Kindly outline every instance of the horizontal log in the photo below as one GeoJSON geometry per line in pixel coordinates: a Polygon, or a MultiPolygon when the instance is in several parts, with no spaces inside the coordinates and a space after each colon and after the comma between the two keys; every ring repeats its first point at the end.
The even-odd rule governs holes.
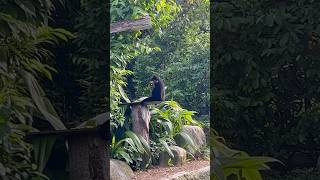
{"type": "MultiPolygon", "coordinates": [[[[148,101],[150,102],[147,102],[143,103],[148,105],[151,104],[159,104],[164,101],[148,101]]],[[[121,103],[118,105],[130,105],[141,104],[141,102],[132,102],[128,103],[121,103]]]]}
{"type": "Polygon", "coordinates": [[[110,28],[110,33],[114,33],[126,31],[140,30],[151,29],[152,27],[150,16],[147,15],[137,20],[129,20],[113,23],[111,23],[110,28]]]}
{"type": "Polygon", "coordinates": [[[57,130],[44,131],[38,132],[33,132],[27,133],[27,138],[31,138],[38,137],[54,135],[63,136],[77,135],[82,134],[98,134],[98,132],[97,128],[82,128],[80,129],[75,129],[57,130]]]}

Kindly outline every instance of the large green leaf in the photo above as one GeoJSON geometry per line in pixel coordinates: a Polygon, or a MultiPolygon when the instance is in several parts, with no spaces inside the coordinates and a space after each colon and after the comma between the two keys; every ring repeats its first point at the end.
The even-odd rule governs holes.
{"type": "Polygon", "coordinates": [[[190,136],[186,133],[185,132],[181,132],[175,136],[175,138],[176,142],[180,142],[179,146],[182,146],[182,148],[185,148],[193,154],[197,149],[197,148],[194,143],[194,142],[190,136]]]}
{"type": "Polygon", "coordinates": [[[239,179],[241,177],[247,180],[262,180],[261,175],[259,171],[264,170],[271,169],[265,163],[277,162],[282,164],[282,162],[276,159],[270,157],[260,156],[250,156],[246,153],[241,151],[234,150],[216,140],[220,138],[217,135],[216,131],[212,130],[211,132],[210,143],[212,151],[213,151],[212,168],[216,178],[219,180],[225,180],[229,176],[233,175],[239,179]]]}
{"type": "Polygon", "coordinates": [[[121,149],[122,150],[120,150],[116,153],[119,153],[128,163],[132,163],[133,162],[132,159],[128,153],[121,149]]]}
{"type": "Polygon", "coordinates": [[[61,130],[66,129],[66,128],[59,118],[60,117],[55,116],[56,112],[53,112],[51,107],[52,107],[51,103],[49,101],[45,101],[44,99],[45,97],[44,92],[36,80],[33,75],[27,72],[22,70],[21,73],[24,78],[30,94],[31,94],[32,99],[36,105],[38,109],[47,121],[57,130],[61,130]],[[50,105],[47,104],[50,103],[50,105]]]}
{"type": "Polygon", "coordinates": [[[34,160],[36,163],[38,167],[39,172],[42,172],[44,169],[50,157],[52,150],[54,144],[56,140],[56,137],[52,136],[48,137],[39,137],[35,138],[32,140],[33,148],[34,160]]]}
{"type": "Polygon", "coordinates": [[[146,152],[144,147],[141,142],[139,138],[134,132],[130,131],[127,131],[126,130],[125,135],[133,140],[135,146],[133,147],[136,147],[139,152],[142,153],[146,152]]]}
{"type": "Polygon", "coordinates": [[[148,156],[151,156],[151,151],[149,143],[140,135],[136,135],[139,137],[141,143],[144,148],[146,153],[147,153],[148,156]]]}
{"type": "Polygon", "coordinates": [[[224,168],[258,168],[262,167],[260,165],[270,162],[277,162],[282,164],[282,162],[276,159],[270,157],[258,156],[252,156],[248,157],[239,157],[221,158],[217,157],[219,160],[220,158],[221,163],[224,168]]]}
{"type": "Polygon", "coordinates": [[[123,89],[120,85],[118,85],[118,89],[123,99],[128,103],[130,103],[131,102],[127,96],[123,89]]]}
{"type": "Polygon", "coordinates": [[[91,118],[88,120],[83,122],[79,125],[75,127],[76,129],[83,128],[93,128],[103,124],[104,123],[105,123],[110,120],[110,113],[106,112],[102,113],[101,113],[92,118],[91,118]]]}
{"type": "Polygon", "coordinates": [[[162,139],[159,139],[160,144],[162,144],[166,152],[168,152],[171,157],[172,157],[173,159],[174,155],[168,145],[167,142],[162,139]]]}

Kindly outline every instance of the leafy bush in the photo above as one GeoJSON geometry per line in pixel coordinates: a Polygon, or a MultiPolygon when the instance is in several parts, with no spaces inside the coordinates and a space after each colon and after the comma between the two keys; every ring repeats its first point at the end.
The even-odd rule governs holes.
{"type": "MultiPolygon", "coordinates": [[[[147,155],[152,158],[152,164],[155,165],[159,162],[159,154],[164,151],[168,152],[169,154],[173,155],[169,147],[171,145],[176,145],[175,140],[177,136],[181,136],[186,143],[186,147],[183,147],[187,150],[192,154],[194,149],[194,144],[191,138],[186,134],[181,132],[183,125],[197,125],[201,126],[202,125],[191,117],[195,114],[195,112],[184,109],[175,101],[165,101],[160,104],[156,107],[153,107],[151,111],[150,129],[149,134],[150,140],[150,144],[148,145],[143,138],[136,135],[130,131],[131,127],[130,126],[131,123],[127,122],[122,126],[126,128],[122,135],[118,135],[119,139],[120,140],[116,140],[116,136],[113,137],[112,146],[111,146],[113,158],[121,159],[125,160],[129,164],[135,169],[143,169],[150,165],[149,163],[143,163],[143,157],[147,155]]],[[[207,149],[203,148],[196,153],[203,153],[203,159],[208,155],[207,149]]]]}
{"type": "Polygon", "coordinates": [[[159,153],[164,150],[171,153],[170,149],[167,147],[170,145],[176,145],[175,141],[177,137],[181,138],[181,141],[185,142],[185,148],[189,153],[194,154],[194,148],[195,150],[194,144],[191,138],[187,134],[182,132],[183,125],[196,125],[201,126],[199,122],[193,119],[192,116],[197,112],[187,110],[182,108],[177,102],[173,101],[165,101],[155,108],[153,108],[151,112],[152,116],[150,123],[150,138],[155,147],[160,147],[154,151],[153,156],[155,160],[159,157],[159,153]]]}
{"type": "Polygon", "coordinates": [[[149,145],[145,142],[143,138],[128,130],[128,131],[125,132],[125,138],[120,140],[121,141],[116,142],[115,137],[116,136],[113,137],[111,145],[111,155],[113,158],[125,160],[127,163],[136,169],[145,168],[148,164],[145,165],[141,163],[143,163],[143,156],[147,154],[148,155],[150,156],[150,149],[149,145]],[[141,167],[144,165],[145,167],[141,167]]]}
{"type": "Polygon", "coordinates": [[[229,148],[224,144],[225,142],[223,138],[219,137],[215,130],[211,129],[210,146],[213,153],[211,159],[210,163],[212,171],[211,174],[211,178],[215,180],[224,180],[228,179],[237,180],[262,180],[262,176],[260,172],[262,170],[266,170],[271,169],[265,164],[271,162],[281,162],[273,158],[260,156],[249,156],[246,152],[235,150],[229,148]]]}

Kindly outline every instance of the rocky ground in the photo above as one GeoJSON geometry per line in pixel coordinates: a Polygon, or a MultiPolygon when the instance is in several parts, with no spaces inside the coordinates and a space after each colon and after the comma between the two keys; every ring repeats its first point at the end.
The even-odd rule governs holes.
{"type": "Polygon", "coordinates": [[[183,165],[184,166],[167,167],[163,167],[155,166],[145,171],[138,171],[134,172],[134,180],[158,180],[168,178],[178,173],[184,172],[188,172],[200,169],[210,165],[209,161],[203,160],[198,160],[194,161],[190,161],[183,165]]]}

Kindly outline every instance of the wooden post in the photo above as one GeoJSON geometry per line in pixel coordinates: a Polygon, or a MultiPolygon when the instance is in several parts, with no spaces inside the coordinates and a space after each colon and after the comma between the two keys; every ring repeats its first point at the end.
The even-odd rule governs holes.
{"type": "Polygon", "coordinates": [[[132,115],[131,113],[132,119],[132,129],[134,133],[141,136],[149,143],[149,123],[151,118],[149,109],[144,105],[138,104],[133,104],[131,105],[132,115]]]}
{"type": "Polygon", "coordinates": [[[98,137],[90,135],[80,135],[76,136],[69,136],[69,154],[70,176],[70,180],[105,180],[109,179],[109,164],[108,149],[108,145],[106,141],[98,137]]]}
{"type": "Polygon", "coordinates": [[[28,139],[32,139],[38,137],[58,136],[63,137],[68,140],[68,144],[69,150],[68,149],[69,159],[69,174],[70,180],[108,180],[110,175],[109,146],[107,140],[102,138],[99,132],[99,127],[95,128],[87,128],[77,129],[59,130],[53,131],[35,132],[29,133],[27,136],[28,139]]]}

